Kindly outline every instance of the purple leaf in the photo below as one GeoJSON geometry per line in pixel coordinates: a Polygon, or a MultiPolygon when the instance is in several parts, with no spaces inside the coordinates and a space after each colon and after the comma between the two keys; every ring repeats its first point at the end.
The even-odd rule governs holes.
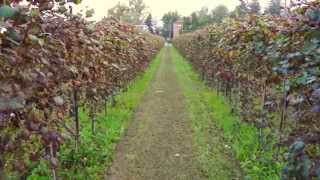
{"type": "Polygon", "coordinates": [[[320,88],[315,90],[314,90],[311,96],[312,100],[317,101],[319,101],[320,99],[320,88]]]}
{"type": "Polygon", "coordinates": [[[316,105],[312,107],[310,111],[314,113],[320,113],[320,105],[316,105]]]}

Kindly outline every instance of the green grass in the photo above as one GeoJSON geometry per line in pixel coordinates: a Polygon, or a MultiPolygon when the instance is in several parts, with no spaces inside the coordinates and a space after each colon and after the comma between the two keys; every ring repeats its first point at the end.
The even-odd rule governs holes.
{"type": "MultiPolygon", "coordinates": [[[[237,173],[236,167],[237,163],[227,161],[235,161],[231,158],[226,158],[225,152],[229,151],[225,147],[231,146],[231,151],[239,162],[241,168],[245,179],[258,179],[269,180],[279,179],[280,163],[274,161],[273,157],[274,153],[273,143],[264,146],[262,151],[258,129],[251,125],[241,122],[239,117],[231,113],[231,107],[223,96],[218,96],[215,90],[208,87],[205,83],[201,81],[199,75],[195,72],[190,64],[180,55],[176,49],[172,48],[171,52],[177,73],[179,82],[183,89],[186,98],[191,120],[193,125],[195,140],[200,148],[201,157],[200,161],[205,168],[209,179],[229,179],[237,173]]],[[[263,132],[263,134],[271,134],[268,132],[263,132]]]]}
{"type": "MultiPolygon", "coordinates": [[[[134,110],[138,105],[155,73],[160,63],[160,52],[156,58],[152,62],[149,67],[142,76],[139,77],[130,84],[126,92],[121,92],[115,97],[116,105],[112,106],[110,102],[107,105],[107,114],[103,112],[97,113],[96,134],[92,136],[91,127],[91,122],[86,108],[81,108],[79,114],[81,125],[81,142],[78,153],[74,152],[74,144],[73,140],[68,141],[60,150],[58,156],[61,165],[57,172],[59,177],[63,179],[74,179],[78,180],[97,179],[103,179],[103,175],[111,164],[113,151],[116,144],[125,130],[134,110]]],[[[31,180],[42,180],[50,179],[51,173],[47,165],[46,161],[43,160],[28,179],[31,180]]]]}

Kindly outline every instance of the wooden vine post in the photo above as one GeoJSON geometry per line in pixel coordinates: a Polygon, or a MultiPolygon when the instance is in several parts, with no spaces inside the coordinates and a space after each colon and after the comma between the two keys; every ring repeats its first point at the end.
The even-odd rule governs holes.
{"type": "Polygon", "coordinates": [[[262,132],[267,116],[266,118],[265,111],[265,106],[267,94],[267,80],[265,79],[264,78],[262,90],[263,93],[261,97],[261,109],[260,109],[262,116],[261,114],[262,119],[261,119],[262,121],[260,125],[259,126],[259,137],[260,135],[259,140],[260,138],[259,143],[260,148],[264,145],[262,144],[263,134],[263,130],[262,132]]]}
{"type": "Polygon", "coordinates": [[[232,94],[233,86],[232,86],[234,82],[232,79],[229,85],[229,99],[231,105],[232,103],[232,94]]]}
{"type": "MultiPolygon", "coordinates": [[[[49,146],[50,150],[50,159],[51,159],[55,158],[53,146],[52,141],[49,146]]],[[[51,168],[52,174],[52,178],[53,180],[57,180],[57,176],[55,167],[52,166],[51,168]]]]}
{"type": "Polygon", "coordinates": [[[105,118],[107,115],[107,104],[108,100],[106,96],[104,99],[104,110],[105,118]]]}
{"type": "Polygon", "coordinates": [[[205,80],[205,67],[203,65],[201,72],[201,79],[204,80],[205,80]]]}
{"type": "Polygon", "coordinates": [[[286,84],[287,80],[285,79],[283,82],[283,96],[282,100],[283,102],[281,110],[281,118],[279,130],[281,134],[283,132],[283,128],[285,127],[286,116],[287,106],[287,97],[288,93],[286,88],[286,84]]]}
{"type": "Polygon", "coordinates": [[[212,87],[215,87],[216,86],[215,81],[215,67],[213,64],[212,71],[212,87]]]}
{"type": "Polygon", "coordinates": [[[267,81],[265,78],[263,85],[263,91],[262,98],[261,103],[262,101],[261,108],[262,111],[265,110],[265,106],[267,94],[267,81]]]}
{"type": "Polygon", "coordinates": [[[219,96],[220,86],[220,79],[221,78],[217,77],[217,89],[216,87],[217,91],[217,96],[219,96]]]}
{"type": "Polygon", "coordinates": [[[112,107],[115,107],[116,105],[116,101],[114,93],[111,97],[111,101],[112,107]]]}
{"type": "Polygon", "coordinates": [[[75,89],[73,91],[73,112],[74,116],[75,130],[76,131],[75,134],[75,151],[78,152],[79,145],[80,139],[80,124],[79,120],[78,101],[78,91],[79,90],[75,89]]]}
{"type": "Polygon", "coordinates": [[[4,168],[4,161],[2,156],[0,156],[0,179],[5,179],[4,168]]]}
{"type": "MultiPolygon", "coordinates": [[[[279,143],[281,143],[282,142],[283,130],[285,128],[285,124],[287,115],[287,104],[288,106],[287,100],[288,92],[286,88],[287,83],[287,79],[286,77],[283,81],[283,88],[282,101],[281,112],[281,116],[279,130],[279,143]]],[[[278,147],[277,154],[277,159],[280,151],[280,144],[278,147]]]]}
{"type": "MultiPolygon", "coordinates": [[[[235,112],[236,104],[235,105],[236,101],[236,95],[234,93],[236,88],[236,84],[235,84],[231,90],[230,91],[230,100],[231,104],[230,102],[231,106],[231,113],[234,113],[235,112]]],[[[237,82],[234,80],[233,79],[232,84],[236,83],[237,82]]]]}
{"type": "Polygon", "coordinates": [[[237,84],[237,89],[238,91],[236,93],[236,101],[235,104],[237,113],[238,112],[240,112],[240,109],[238,108],[241,108],[241,87],[242,89],[241,85],[241,81],[240,78],[237,84]]]}
{"type": "Polygon", "coordinates": [[[91,126],[92,130],[92,134],[95,135],[96,133],[96,113],[95,115],[96,110],[96,106],[95,105],[92,109],[91,114],[92,128],[91,126]]]}
{"type": "Polygon", "coordinates": [[[229,87],[229,82],[225,81],[224,85],[225,84],[224,90],[225,92],[224,93],[227,99],[228,95],[228,87],[229,89],[228,85],[229,87]]]}

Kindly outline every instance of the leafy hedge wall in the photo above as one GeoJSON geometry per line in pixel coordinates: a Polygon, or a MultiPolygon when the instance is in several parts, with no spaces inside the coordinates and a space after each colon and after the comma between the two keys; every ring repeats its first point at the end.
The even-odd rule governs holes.
{"type": "Polygon", "coordinates": [[[80,126],[79,122],[78,107],[84,105],[89,108],[92,122],[92,133],[95,134],[95,113],[105,102],[107,98],[115,94],[119,89],[123,88],[139,74],[143,72],[159,49],[163,46],[163,39],[157,36],[140,32],[132,26],[120,23],[113,19],[104,19],[96,23],[89,22],[78,16],[72,15],[72,9],[68,12],[64,1],[55,2],[50,0],[43,1],[31,1],[26,5],[19,4],[20,1],[3,1],[0,8],[0,20],[1,24],[0,43],[0,127],[1,134],[0,139],[0,179],[5,174],[16,172],[24,174],[29,172],[32,164],[43,159],[47,159],[53,172],[59,163],[56,154],[61,145],[74,139],[76,152],[79,145],[80,126]]]}
{"type": "Polygon", "coordinates": [[[296,4],[286,16],[276,16],[249,14],[243,18],[226,18],[223,23],[212,25],[196,32],[184,34],[178,37],[174,41],[175,46],[185,55],[208,82],[213,85],[223,94],[227,96],[234,112],[239,114],[243,121],[253,125],[259,129],[257,136],[260,140],[261,150],[266,152],[271,143],[275,160],[285,159],[289,162],[283,171],[283,178],[301,177],[306,178],[317,175],[319,171],[319,152],[318,145],[320,138],[320,123],[319,119],[320,111],[320,1],[296,4]],[[290,145],[288,152],[282,157],[281,149],[290,145]],[[276,138],[277,144],[273,143],[276,138]]]}

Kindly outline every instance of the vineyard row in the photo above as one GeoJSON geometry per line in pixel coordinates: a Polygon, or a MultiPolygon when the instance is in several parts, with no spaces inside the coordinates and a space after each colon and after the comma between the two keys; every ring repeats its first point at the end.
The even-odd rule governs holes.
{"type": "Polygon", "coordinates": [[[215,87],[221,95],[225,95],[232,107],[232,112],[239,115],[243,121],[252,125],[258,129],[259,148],[251,150],[251,156],[247,158],[255,162],[256,166],[247,167],[247,174],[258,170],[258,178],[271,178],[270,174],[280,174],[275,166],[268,168],[275,162],[286,162],[282,173],[284,178],[308,179],[315,176],[319,176],[320,168],[319,163],[320,119],[320,1],[313,1],[295,6],[286,16],[278,16],[251,14],[241,18],[227,18],[220,24],[215,24],[192,33],[183,34],[174,40],[174,44],[191,62],[207,82],[215,87]],[[272,154],[268,161],[263,157],[268,151],[272,154]],[[284,157],[283,150],[287,152],[284,157]]]}
{"type": "Polygon", "coordinates": [[[144,71],[163,44],[162,38],[148,33],[143,33],[137,30],[133,26],[122,24],[113,19],[104,19],[96,23],[89,22],[80,17],[67,13],[63,14],[46,7],[50,1],[39,1],[30,6],[13,8],[15,2],[1,6],[1,20],[5,28],[0,34],[0,133],[0,179],[4,178],[16,173],[23,177],[31,172],[35,163],[44,159],[48,160],[53,178],[56,178],[56,169],[59,165],[57,154],[61,145],[71,141],[74,142],[74,152],[78,151],[81,129],[79,118],[79,107],[85,107],[89,110],[90,118],[92,122],[92,134],[95,135],[95,113],[103,107],[109,98],[128,85],[128,83],[144,71]]]}

